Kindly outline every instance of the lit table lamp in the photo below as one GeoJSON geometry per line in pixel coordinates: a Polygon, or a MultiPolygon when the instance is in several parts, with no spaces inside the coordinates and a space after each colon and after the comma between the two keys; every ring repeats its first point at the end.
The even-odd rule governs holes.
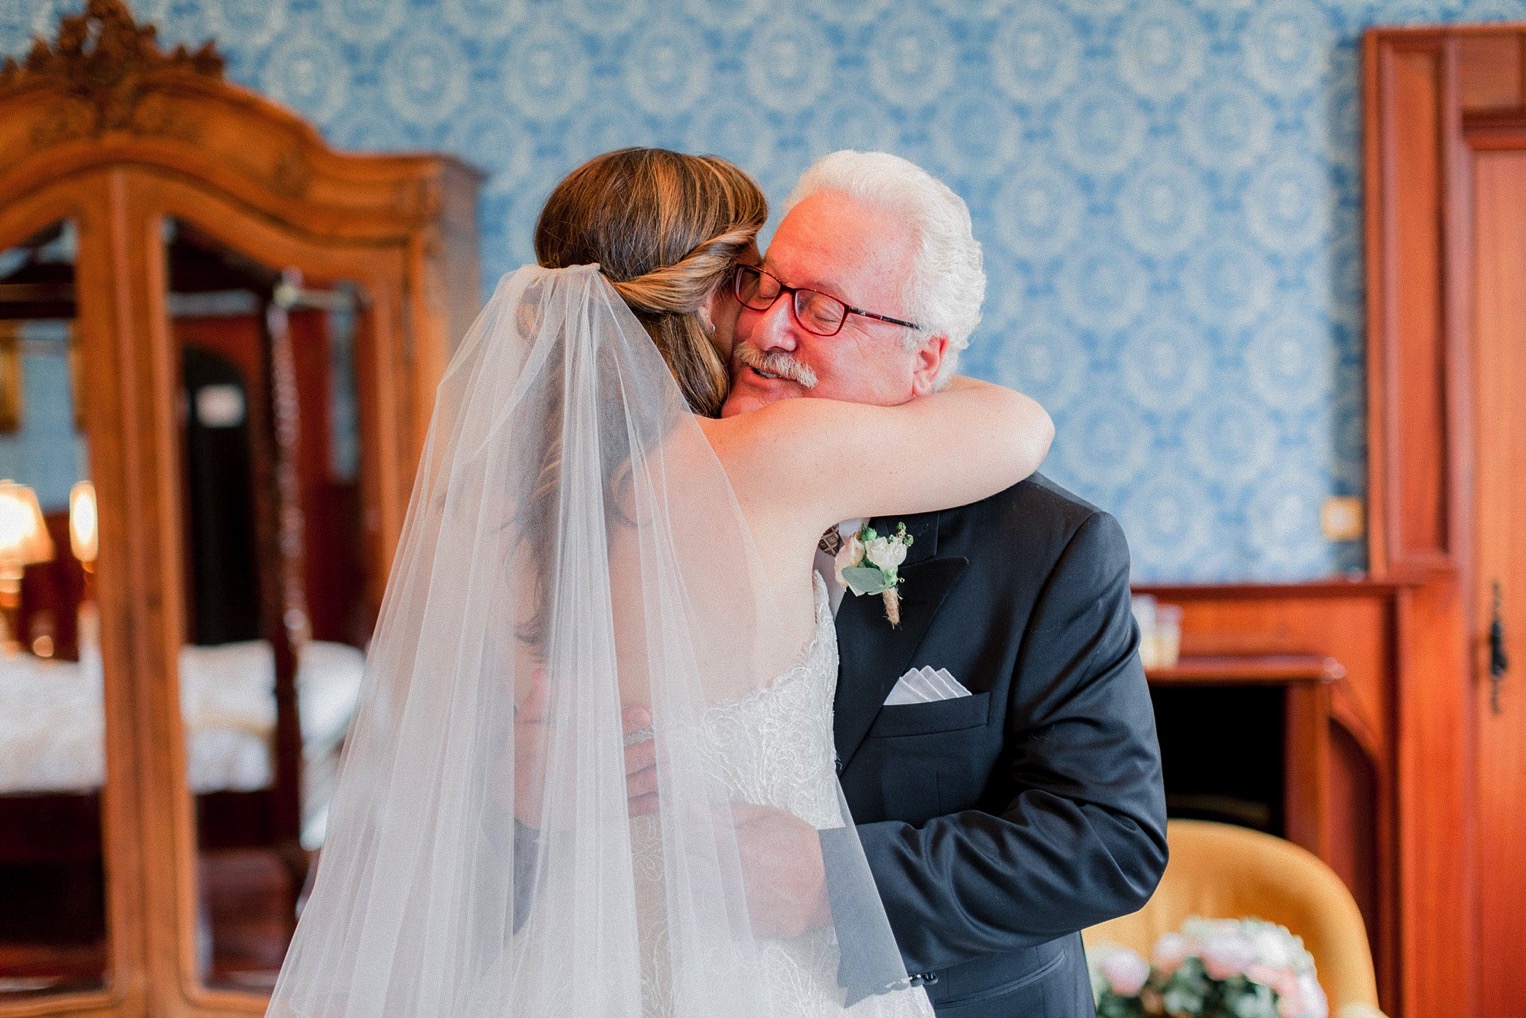
{"type": "Polygon", "coordinates": [[[21,649],[16,637],[21,584],[26,565],[52,560],[55,552],[34,490],[10,480],[0,480],[0,612],[5,623],[4,650],[10,655],[21,649]]]}
{"type": "Polygon", "coordinates": [[[80,481],[72,487],[69,499],[69,523],[71,552],[84,571],[84,586],[77,614],[77,643],[82,660],[99,646],[99,618],[92,594],[92,578],[94,563],[98,553],[98,515],[95,489],[90,481],[80,481]]]}
{"type": "Polygon", "coordinates": [[[72,554],[81,564],[86,573],[93,573],[93,564],[98,554],[98,521],[96,495],[92,482],[80,481],[71,488],[69,499],[70,546],[72,554]]]}

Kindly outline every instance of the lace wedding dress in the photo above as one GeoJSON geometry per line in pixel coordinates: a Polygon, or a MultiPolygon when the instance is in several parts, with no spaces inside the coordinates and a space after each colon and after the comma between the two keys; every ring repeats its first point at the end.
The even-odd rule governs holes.
{"type": "MultiPolygon", "coordinates": [[[[837,663],[835,634],[823,587],[816,589],[816,631],[803,655],[779,675],[777,608],[730,481],[650,338],[594,265],[561,270],[523,269],[504,277],[446,371],[378,624],[315,881],[269,1006],[273,1018],[550,1018],[824,1018],[828,1015],[933,1018],[924,991],[908,987],[906,973],[835,778],[832,710],[837,663]],[[794,939],[762,937],[751,923],[743,835],[731,816],[737,802],[777,807],[833,834],[831,926],[794,939]],[[622,712],[627,703],[650,704],[657,761],[657,814],[630,816],[622,712]],[[839,984],[839,960],[856,988],[852,1000],[839,984]]],[[[813,866],[812,859],[774,858],[771,870],[813,866]]],[[[780,894],[805,876],[787,873],[780,894]]]]}
{"type": "MultiPolygon", "coordinates": [[[[701,751],[708,766],[723,777],[733,801],[775,807],[796,815],[819,830],[842,825],[836,778],[833,730],[833,704],[838,667],[836,636],[826,585],[815,575],[815,633],[797,664],[768,685],[741,699],[708,707],[702,717],[701,751]]],[[[760,940],[770,1015],[808,1018],[843,1014],[843,991],[838,982],[839,953],[833,930],[828,927],[793,938],[760,940]]],[[[667,940],[660,903],[664,897],[661,839],[655,815],[633,821],[633,847],[642,920],[644,1013],[652,1018],[668,1018],[674,1011],[664,989],[671,983],[663,971],[667,940]]],[[[924,991],[918,988],[864,998],[845,1012],[856,1017],[933,1015],[924,991]]]]}

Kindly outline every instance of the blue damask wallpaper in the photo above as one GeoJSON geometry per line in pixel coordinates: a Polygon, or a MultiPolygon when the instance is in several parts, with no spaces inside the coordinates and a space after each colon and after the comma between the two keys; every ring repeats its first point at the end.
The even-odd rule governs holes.
{"type": "MultiPolygon", "coordinates": [[[[589,155],[628,144],[655,144],[728,156],[753,172],[776,203],[812,158],[839,147],[890,149],[928,167],[968,199],[986,252],[990,289],[985,320],[964,362],[969,372],[1024,387],[1050,407],[1060,431],[1045,472],[1122,518],[1141,581],[1307,579],[1364,566],[1361,543],[1328,543],[1320,533],[1320,506],[1329,494],[1363,495],[1365,473],[1359,35],[1367,25],[1526,19],[1526,0],[737,0],[137,0],[133,7],[171,42],[218,38],[233,78],[280,100],[314,121],[333,145],[358,150],[452,150],[491,173],[479,207],[485,284],[529,258],[533,218],[553,182],[589,155]]],[[[0,53],[16,53],[79,0],[0,0],[0,53]]]]}

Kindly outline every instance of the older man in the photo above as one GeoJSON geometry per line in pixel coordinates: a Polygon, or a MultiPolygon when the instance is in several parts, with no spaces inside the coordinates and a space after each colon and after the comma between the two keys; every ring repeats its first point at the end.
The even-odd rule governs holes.
{"type": "MultiPolygon", "coordinates": [[[[942,1016],[1090,1016],[1093,1006],[1079,929],[1142,906],[1166,864],[1165,813],[1154,721],[1129,608],[1127,547],[1113,518],[1038,475],[980,503],[922,516],[870,521],[883,534],[903,522],[915,539],[904,566],[899,626],[891,624],[879,597],[843,596],[825,550],[818,563],[832,585],[842,663],[834,704],[840,779],[903,958],[942,1016]],[[945,669],[969,695],[887,707],[885,702],[903,673],[925,666],[945,669]]],[[[986,284],[964,201],[919,168],[887,153],[838,152],[813,165],[799,183],[760,269],[738,275],[740,314],[728,416],[781,399],[815,397],[888,405],[924,396],[949,377],[979,318],[986,284]],[[847,307],[841,331],[824,337],[807,311],[823,294],[847,307]]],[[[778,899],[768,920],[783,930],[811,925],[812,889],[778,899]]],[[[822,893],[829,898],[835,833],[822,834],[822,893]]],[[[958,455],[959,435],[950,435],[949,455],[958,455]]]]}

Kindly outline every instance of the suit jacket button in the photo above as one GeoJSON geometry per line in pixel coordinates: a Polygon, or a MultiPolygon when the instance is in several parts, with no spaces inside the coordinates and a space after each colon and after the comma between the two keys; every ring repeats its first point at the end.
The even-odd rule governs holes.
{"type": "Polygon", "coordinates": [[[936,972],[930,972],[923,975],[924,983],[928,985],[936,984],[940,978],[936,972]]]}

